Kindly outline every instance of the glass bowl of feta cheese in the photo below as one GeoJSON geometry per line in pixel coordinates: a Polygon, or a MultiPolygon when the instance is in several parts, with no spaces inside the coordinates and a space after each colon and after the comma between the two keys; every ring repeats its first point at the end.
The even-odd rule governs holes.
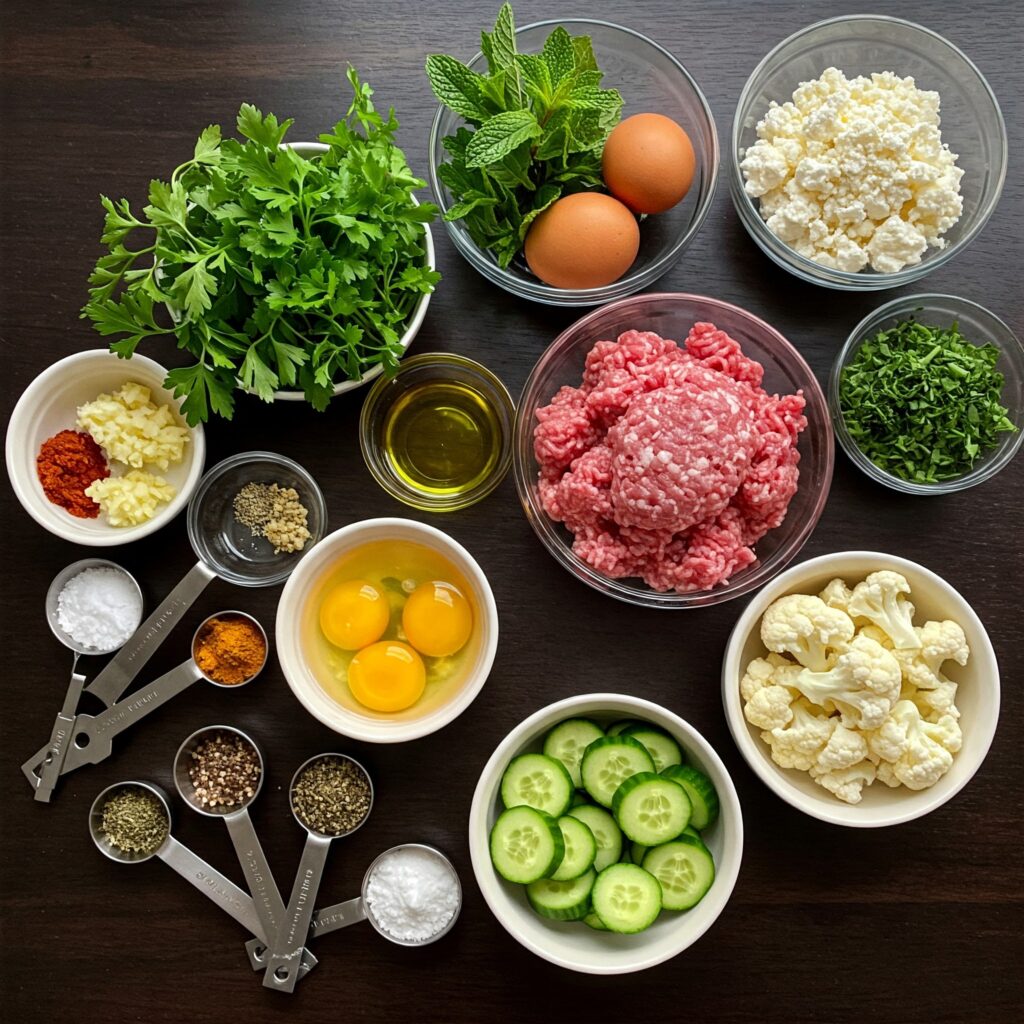
{"type": "Polygon", "coordinates": [[[860,14],[819,22],[799,31],[776,46],[753,71],[740,96],[733,123],[730,192],[741,221],[759,247],[780,266],[806,281],[837,289],[863,291],[892,288],[914,282],[951,259],[978,236],[998,202],[1006,174],[1008,142],[997,99],[980,71],[958,48],[933,31],[899,18],[860,14]]]}

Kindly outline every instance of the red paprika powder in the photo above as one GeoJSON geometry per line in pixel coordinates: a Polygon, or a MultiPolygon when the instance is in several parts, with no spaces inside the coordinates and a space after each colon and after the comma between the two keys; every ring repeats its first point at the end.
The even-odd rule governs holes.
{"type": "Polygon", "coordinates": [[[101,448],[88,434],[64,429],[44,442],[37,457],[37,472],[45,494],[49,501],[65,509],[73,516],[80,518],[96,518],[100,510],[99,504],[85,494],[85,489],[95,481],[109,476],[109,470],[101,448]]]}

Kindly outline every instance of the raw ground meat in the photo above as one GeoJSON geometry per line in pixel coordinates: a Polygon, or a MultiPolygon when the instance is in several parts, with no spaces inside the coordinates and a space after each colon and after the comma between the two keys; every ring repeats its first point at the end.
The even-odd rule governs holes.
{"type": "Polygon", "coordinates": [[[806,425],[803,395],[771,396],[762,390],[763,367],[744,356],[737,342],[710,323],[693,326],[684,348],[651,332],[627,331],[614,341],[598,341],[588,355],[581,388],[563,387],[548,406],[538,410],[533,444],[540,468],[539,491],[544,510],[574,533],[573,551],[597,570],[613,578],[639,576],[655,590],[684,592],[711,589],[756,559],[751,545],[782,522],[799,480],[797,438],[806,425]]]}

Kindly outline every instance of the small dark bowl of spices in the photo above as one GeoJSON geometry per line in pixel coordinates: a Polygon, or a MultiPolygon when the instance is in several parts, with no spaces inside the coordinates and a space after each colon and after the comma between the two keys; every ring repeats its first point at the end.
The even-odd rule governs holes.
{"type": "Polygon", "coordinates": [[[829,403],[837,438],[850,460],[872,479],[892,489],[912,495],[939,495],[964,490],[991,479],[1014,457],[1024,439],[1024,348],[1007,325],[983,306],[952,295],[922,294],[900,297],[878,308],[854,329],[835,362],[830,379],[829,403]]]}
{"type": "Polygon", "coordinates": [[[372,808],[374,793],[370,777],[361,764],[346,755],[328,753],[315,756],[303,764],[294,774],[290,788],[290,803],[293,814],[300,825],[308,831],[326,838],[335,838],[351,834],[365,822],[372,808]]]}
{"type": "Polygon", "coordinates": [[[138,863],[149,859],[156,854],[169,835],[171,822],[170,808],[166,795],[157,787],[145,782],[131,781],[118,783],[103,790],[92,804],[89,817],[90,834],[99,850],[110,859],[124,863],[138,863]]]}
{"type": "Polygon", "coordinates": [[[269,586],[285,581],[303,555],[323,536],[327,523],[327,510],[323,494],[313,477],[297,462],[275,453],[256,451],[230,456],[206,472],[188,508],[188,529],[190,540],[197,555],[223,578],[241,586],[269,586]]]}
{"type": "Polygon", "coordinates": [[[207,681],[219,686],[228,687],[243,685],[256,677],[266,664],[269,646],[265,630],[255,618],[241,611],[229,610],[208,617],[197,629],[192,641],[192,656],[199,670],[207,681]]]}
{"type": "Polygon", "coordinates": [[[241,811],[254,801],[261,789],[264,776],[263,757],[256,743],[247,734],[233,727],[218,725],[197,730],[182,743],[175,757],[174,768],[175,785],[180,795],[195,811],[210,816],[222,816],[241,811]]]}

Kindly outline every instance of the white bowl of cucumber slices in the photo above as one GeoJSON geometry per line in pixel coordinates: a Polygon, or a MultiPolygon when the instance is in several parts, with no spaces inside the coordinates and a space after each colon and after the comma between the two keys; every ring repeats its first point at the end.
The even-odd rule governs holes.
{"type": "Polygon", "coordinates": [[[469,825],[469,843],[475,876],[488,905],[503,927],[528,950],[561,967],[590,974],[622,974],[646,969],[676,956],[699,938],[721,914],[734,887],[742,856],[743,828],[738,796],[724,764],[700,733],[680,717],[652,702],[620,694],[586,694],[562,700],[539,710],[516,727],[496,749],[484,769],[473,797],[469,825]]]}

